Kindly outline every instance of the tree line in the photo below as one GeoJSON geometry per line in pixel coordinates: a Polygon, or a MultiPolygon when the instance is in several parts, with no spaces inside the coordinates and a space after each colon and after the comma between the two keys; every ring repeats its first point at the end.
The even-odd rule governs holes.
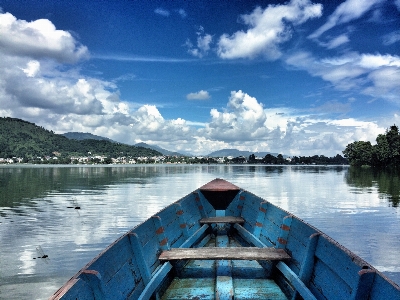
{"type": "Polygon", "coordinates": [[[376,139],[376,144],[372,145],[369,141],[356,141],[347,145],[345,150],[343,152],[344,156],[348,159],[351,165],[356,166],[369,166],[381,168],[392,166],[400,166],[400,137],[399,128],[395,125],[388,128],[384,134],[379,134],[376,139]]]}
{"type": "Polygon", "coordinates": [[[262,159],[257,159],[254,154],[249,156],[248,163],[255,164],[253,163],[270,164],[282,164],[295,165],[304,164],[311,165],[309,164],[324,165],[341,165],[349,163],[347,159],[342,156],[338,154],[333,157],[327,157],[323,155],[305,156],[294,156],[286,160],[281,153],[276,156],[268,154],[262,159]]]}

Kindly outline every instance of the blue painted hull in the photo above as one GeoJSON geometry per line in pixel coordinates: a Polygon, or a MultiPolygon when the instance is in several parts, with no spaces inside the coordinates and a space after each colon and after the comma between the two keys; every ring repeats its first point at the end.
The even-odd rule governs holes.
{"type": "Polygon", "coordinates": [[[315,228],[287,212],[262,199],[223,180],[216,179],[174,203],[119,238],[68,281],[49,299],[273,299],[400,299],[400,288],[363,260],[315,228]],[[177,252],[178,258],[172,256],[177,247],[185,252],[177,252]]]}

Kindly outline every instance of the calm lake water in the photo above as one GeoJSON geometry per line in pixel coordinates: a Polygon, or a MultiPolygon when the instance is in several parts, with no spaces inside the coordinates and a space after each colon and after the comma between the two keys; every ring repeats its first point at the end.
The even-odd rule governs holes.
{"type": "Polygon", "coordinates": [[[175,201],[215,178],[223,178],[291,212],[322,231],[370,263],[396,283],[400,285],[400,211],[399,204],[400,182],[398,173],[379,172],[375,173],[368,169],[358,170],[343,166],[213,166],[194,165],[188,166],[143,165],[139,166],[58,166],[54,167],[24,166],[0,166],[0,299],[46,299],[88,262],[118,237],[169,204],[175,201]],[[44,254],[48,255],[47,259],[36,258],[44,254]]]}

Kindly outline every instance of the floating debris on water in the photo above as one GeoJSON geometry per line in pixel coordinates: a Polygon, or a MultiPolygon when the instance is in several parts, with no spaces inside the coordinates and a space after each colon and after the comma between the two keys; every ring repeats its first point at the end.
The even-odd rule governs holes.
{"type": "Polygon", "coordinates": [[[36,250],[39,256],[37,257],[33,257],[33,259],[45,259],[47,263],[47,260],[49,260],[49,258],[47,254],[45,254],[41,246],[37,246],[39,247],[36,247],[36,250]]]}
{"type": "Polygon", "coordinates": [[[75,199],[73,199],[72,204],[74,206],[67,206],[67,208],[80,209],[82,208],[78,205],[78,204],[75,199]]]}

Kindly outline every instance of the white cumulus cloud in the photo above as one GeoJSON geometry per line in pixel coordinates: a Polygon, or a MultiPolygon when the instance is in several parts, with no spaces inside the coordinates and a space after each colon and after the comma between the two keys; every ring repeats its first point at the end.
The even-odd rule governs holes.
{"type": "Polygon", "coordinates": [[[31,77],[35,77],[38,73],[40,70],[40,62],[35,60],[32,60],[28,62],[26,68],[22,68],[22,69],[26,75],[26,76],[31,77]]]}
{"type": "Polygon", "coordinates": [[[253,58],[259,55],[262,55],[269,59],[273,60],[278,59],[281,55],[279,45],[289,40],[291,36],[291,28],[289,23],[296,25],[301,24],[312,18],[320,17],[322,14],[322,4],[314,4],[308,0],[292,0],[286,4],[280,5],[270,5],[264,9],[258,7],[250,14],[241,16],[242,22],[249,27],[246,31],[238,31],[231,35],[223,34],[219,39],[217,52],[220,57],[225,59],[248,58],[253,58]]]}
{"type": "Polygon", "coordinates": [[[240,91],[232,91],[227,107],[224,111],[221,112],[216,109],[211,109],[210,114],[212,119],[209,124],[206,125],[205,131],[209,137],[217,140],[230,141],[238,139],[239,140],[251,140],[258,136],[263,134],[267,129],[264,125],[266,117],[262,104],[257,101],[257,99],[239,90],[240,91]]]}
{"type": "Polygon", "coordinates": [[[187,94],[186,98],[189,100],[206,100],[211,98],[211,97],[208,91],[202,90],[199,91],[194,93],[191,93],[187,94]]]}
{"type": "Polygon", "coordinates": [[[30,57],[36,59],[47,58],[51,58],[63,63],[73,63],[81,59],[88,57],[89,53],[87,47],[79,44],[72,36],[69,32],[62,30],[57,30],[52,22],[46,19],[41,19],[29,22],[23,20],[19,20],[10,13],[0,13],[0,47],[2,51],[9,55],[14,55],[30,57]]]}
{"type": "Polygon", "coordinates": [[[210,46],[213,41],[213,36],[204,32],[204,28],[200,25],[199,28],[197,32],[196,31],[197,37],[197,43],[195,46],[188,38],[187,40],[185,44],[186,45],[188,49],[188,53],[196,57],[202,58],[203,56],[207,55],[211,48],[211,46],[210,46]]]}

